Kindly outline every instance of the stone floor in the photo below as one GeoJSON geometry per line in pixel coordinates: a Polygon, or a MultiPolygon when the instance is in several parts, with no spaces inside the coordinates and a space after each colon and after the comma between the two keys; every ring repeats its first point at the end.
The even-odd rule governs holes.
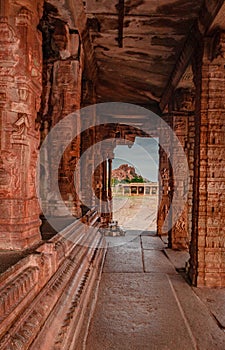
{"type": "Polygon", "coordinates": [[[102,278],[100,284],[98,297],[94,314],[90,324],[88,335],[79,349],[94,350],[157,350],[161,349],[174,350],[190,350],[194,349],[205,350],[225,349],[224,316],[225,290],[212,290],[191,288],[181,275],[176,271],[174,264],[178,270],[184,267],[187,253],[173,252],[167,249],[165,243],[158,237],[143,234],[122,245],[115,244],[115,248],[109,248],[106,258],[102,278]],[[218,310],[222,307],[222,313],[218,310]]]}
{"type": "Polygon", "coordinates": [[[117,196],[113,196],[113,220],[118,221],[119,226],[120,226],[126,230],[130,230],[155,231],[156,227],[158,208],[158,196],[135,196],[131,197],[117,196]]]}

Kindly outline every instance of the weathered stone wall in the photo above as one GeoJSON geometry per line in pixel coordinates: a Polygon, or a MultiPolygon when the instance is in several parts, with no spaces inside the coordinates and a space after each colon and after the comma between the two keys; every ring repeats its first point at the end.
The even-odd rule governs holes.
{"type": "Polygon", "coordinates": [[[40,241],[39,226],[39,208],[36,196],[35,179],[36,169],[37,151],[39,144],[39,126],[36,119],[39,110],[42,87],[42,37],[37,27],[42,14],[42,1],[36,0],[31,2],[27,0],[20,0],[16,2],[2,0],[0,18],[0,136],[1,147],[0,154],[1,158],[0,171],[0,249],[23,249],[40,241]]]}

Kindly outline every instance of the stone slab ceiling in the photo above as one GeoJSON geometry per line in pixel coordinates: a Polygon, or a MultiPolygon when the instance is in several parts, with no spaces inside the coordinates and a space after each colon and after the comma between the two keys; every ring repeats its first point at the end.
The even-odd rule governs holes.
{"type": "Polygon", "coordinates": [[[95,51],[99,69],[99,80],[97,89],[98,99],[101,102],[112,101],[118,101],[145,104],[158,102],[161,97],[178,58],[185,40],[198,14],[203,1],[201,0],[152,0],[86,0],[85,5],[88,18],[88,23],[95,51]]]}

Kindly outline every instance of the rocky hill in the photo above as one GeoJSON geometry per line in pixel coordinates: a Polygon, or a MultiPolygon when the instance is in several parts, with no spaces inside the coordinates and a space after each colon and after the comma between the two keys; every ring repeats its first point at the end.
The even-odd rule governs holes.
{"type": "Polygon", "coordinates": [[[141,175],[137,174],[134,167],[127,164],[122,164],[116,169],[112,170],[112,178],[117,182],[148,182],[148,180],[143,178],[141,175]]]}

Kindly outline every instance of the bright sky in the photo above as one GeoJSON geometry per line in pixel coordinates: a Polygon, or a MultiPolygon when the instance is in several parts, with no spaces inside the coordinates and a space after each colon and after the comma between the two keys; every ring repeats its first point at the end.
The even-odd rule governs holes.
{"type": "Polygon", "coordinates": [[[113,161],[113,169],[117,168],[122,164],[128,164],[135,167],[137,173],[143,177],[148,179],[151,181],[158,181],[158,166],[159,160],[158,151],[159,145],[158,147],[157,139],[151,138],[143,138],[137,137],[134,144],[130,149],[127,145],[117,146],[115,150],[115,157],[113,161]]]}

